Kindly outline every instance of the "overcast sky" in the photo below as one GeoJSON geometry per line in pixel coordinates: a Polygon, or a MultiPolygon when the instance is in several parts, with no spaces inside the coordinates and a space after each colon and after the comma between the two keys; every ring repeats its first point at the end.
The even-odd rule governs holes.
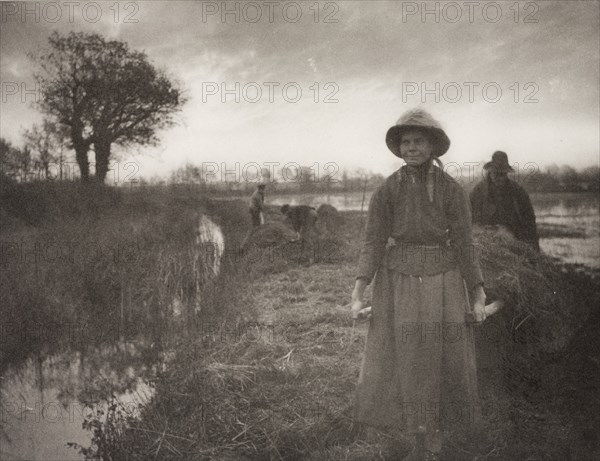
{"type": "Polygon", "coordinates": [[[295,162],[306,165],[336,163],[342,168],[361,168],[389,175],[398,162],[385,146],[385,132],[405,110],[422,105],[441,121],[453,143],[445,162],[484,162],[496,150],[506,150],[512,163],[569,164],[578,168],[599,164],[599,1],[527,2],[481,2],[470,7],[468,2],[427,2],[432,13],[422,17],[422,2],[381,1],[289,2],[238,4],[239,14],[220,15],[225,8],[235,11],[235,2],[150,1],[113,3],[80,1],[74,4],[31,2],[25,17],[25,4],[3,3],[0,39],[2,95],[0,135],[20,145],[21,131],[42,118],[30,105],[33,96],[14,92],[14,82],[33,90],[32,65],[25,54],[45,46],[50,32],[89,31],[128,42],[132,48],[145,51],[152,61],[182,85],[190,100],[176,117],[178,126],[161,133],[161,146],[121,153],[123,159],[135,159],[143,176],[164,175],[185,163],[224,162],[233,169],[234,163],[295,162]],[[222,102],[221,83],[231,91],[222,102]],[[422,85],[432,92],[423,94],[422,85]]]}

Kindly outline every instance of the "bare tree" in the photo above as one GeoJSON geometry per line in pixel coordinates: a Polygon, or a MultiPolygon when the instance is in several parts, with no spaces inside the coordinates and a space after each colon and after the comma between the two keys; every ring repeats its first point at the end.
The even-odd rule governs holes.
{"type": "Polygon", "coordinates": [[[199,167],[188,162],[183,166],[179,168],[171,174],[171,183],[196,184],[201,184],[203,180],[200,167],[199,167]]]}
{"type": "Polygon", "coordinates": [[[17,175],[18,167],[16,149],[9,140],[0,137],[0,174],[2,179],[7,178],[13,178],[17,175]]]}
{"type": "Polygon", "coordinates": [[[180,91],[167,77],[164,73],[153,66],[144,52],[130,50],[126,42],[108,41],[98,34],[72,33],[62,36],[55,32],[49,37],[50,51],[35,58],[43,71],[35,75],[42,90],[43,97],[39,105],[40,109],[59,123],[69,127],[71,144],[84,181],[89,179],[88,151],[93,144],[96,157],[96,178],[103,182],[107,173],[113,144],[125,147],[135,144],[142,145],[155,145],[158,141],[157,130],[171,126],[173,122],[172,114],[185,102],[180,91]]]}
{"type": "Polygon", "coordinates": [[[31,150],[26,145],[23,149],[13,146],[11,142],[3,138],[0,138],[0,179],[4,179],[8,178],[22,182],[26,181],[30,179],[33,161],[32,160],[31,150]]]}
{"type": "Polygon", "coordinates": [[[33,156],[31,150],[28,146],[24,146],[22,149],[14,148],[14,154],[15,162],[18,175],[21,182],[25,182],[31,179],[32,174],[35,178],[34,172],[32,171],[33,163],[33,156]]]}
{"type": "Polygon", "coordinates": [[[24,131],[24,137],[26,145],[35,153],[43,169],[45,178],[49,177],[50,163],[60,162],[60,167],[62,171],[62,159],[63,147],[67,133],[58,123],[45,119],[41,126],[34,124],[31,129],[24,131]]]}

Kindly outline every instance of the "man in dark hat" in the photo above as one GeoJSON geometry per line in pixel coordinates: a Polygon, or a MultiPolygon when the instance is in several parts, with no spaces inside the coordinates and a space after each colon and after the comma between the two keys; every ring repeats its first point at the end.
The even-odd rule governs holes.
{"type": "Polygon", "coordinates": [[[509,163],[507,153],[500,151],[495,151],[492,156],[492,160],[484,165],[487,177],[473,189],[470,195],[473,223],[484,225],[500,225],[506,227],[517,239],[530,244],[539,252],[539,242],[534,211],[529,196],[522,186],[508,178],[508,173],[514,171],[509,163]]]}
{"type": "Polygon", "coordinates": [[[264,223],[264,217],[262,216],[264,205],[264,198],[265,184],[260,183],[257,187],[256,191],[252,195],[250,201],[250,205],[249,209],[251,217],[253,227],[257,227],[264,223]]]}

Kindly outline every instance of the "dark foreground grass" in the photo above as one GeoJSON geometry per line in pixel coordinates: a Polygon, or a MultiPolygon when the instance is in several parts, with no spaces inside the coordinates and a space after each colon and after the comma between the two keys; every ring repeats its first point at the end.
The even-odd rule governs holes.
{"type": "MultiPolygon", "coordinates": [[[[211,314],[196,320],[194,333],[173,346],[164,370],[156,380],[156,395],[136,419],[112,413],[106,422],[94,421],[94,446],[87,458],[142,460],[349,460],[400,459],[410,450],[409,436],[368,432],[352,422],[352,404],[366,332],[365,323],[353,327],[346,307],[354,280],[354,269],[363,221],[358,213],[344,213],[334,234],[321,230],[317,240],[335,243],[323,261],[308,265],[309,258],[285,251],[259,252],[251,256],[233,250],[226,255],[222,276],[204,299],[211,314]]],[[[477,340],[481,396],[490,408],[475,437],[452,432],[446,436],[445,457],[451,460],[481,459],[494,460],[532,459],[547,460],[598,459],[599,365],[598,341],[597,280],[533,253],[513,240],[481,231],[476,234],[484,250],[482,260],[490,296],[507,298],[507,308],[478,329],[477,340]]],[[[228,243],[237,249],[246,237],[248,220],[243,202],[211,203],[206,209],[223,227],[228,243]]],[[[270,222],[278,222],[274,212],[270,222]]]]}

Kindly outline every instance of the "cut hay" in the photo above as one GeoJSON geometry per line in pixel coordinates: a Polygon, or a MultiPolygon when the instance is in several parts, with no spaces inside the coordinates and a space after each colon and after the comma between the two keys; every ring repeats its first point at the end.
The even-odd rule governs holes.
{"type": "Polygon", "coordinates": [[[474,236],[479,250],[488,302],[500,299],[506,302],[502,310],[489,318],[482,324],[480,341],[481,347],[489,351],[489,346],[497,350],[512,374],[521,366],[535,369],[548,355],[564,349],[584,323],[595,306],[593,287],[582,287],[566,276],[564,267],[554,259],[536,252],[528,245],[514,239],[509,235],[475,227],[474,236]]]}
{"type": "Polygon", "coordinates": [[[264,248],[288,243],[297,239],[297,234],[290,228],[281,222],[268,222],[261,226],[254,228],[248,236],[244,244],[243,248],[251,248],[251,247],[264,248]]]}
{"type": "Polygon", "coordinates": [[[321,233],[322,234],[326,233],[331,235],[335,235],[338,231],[343,222],[343,218],[340,214],[336,208],[331,205],[327,204],[323,204],[318,207],[317,211],[318,217],[318,227],[321,233]]]}
{"type": "MultiPolygon", "coordinates": [[[[305,351],[283,348],[283,344],[272,344],[267,347],[259,342],[242,340],[238,343],[227,343],[212,349],[209,357],[200,360],[190,347],[185,355],[180,352],[161,379],[156,397],[145,411],[144,427],[136,426],[144,431],[127,434],[148,445],[152,437],[142,437],[153,431],[161,434],[164,415],[171,415],[169,428],[170,440],[180,453],[187,453],[186,459],[204,459],[207,454],[218,457],[210,459],[281,459],[303,459],[307,453],[353,442],[350,414],[346,398],[351,389],[345,389],[340,397],[337,379],[354,384],[356,368],[342,364],[333,368],[321,359],[305,351]]],[[[160,459],[181,459],[163,450],[160,459]]]]}

